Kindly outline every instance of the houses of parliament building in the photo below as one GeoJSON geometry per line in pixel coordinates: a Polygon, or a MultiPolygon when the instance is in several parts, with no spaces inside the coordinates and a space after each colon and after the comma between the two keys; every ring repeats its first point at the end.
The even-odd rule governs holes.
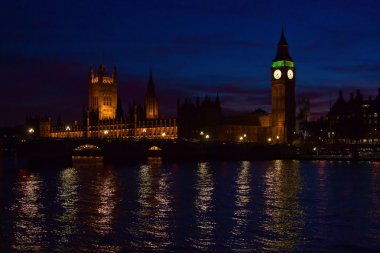
{"type": "Polygon", "coordinates": [[[151,70],[150,72],[143,106],[134,104],[130,106],[128,116],[124,113],[118,92],[117,69],[113,68],[112,73],[108,73],[104,65],[100,65],[96,71],[91,67],[89,71],[88,82],[88,102],[87,107],[83,112],[83,119],[81,124],[76,121],[70,125],[64,125],[58,121],[54,126],[50,118],[36,118],[27,120],[26,129],[34,129],[36,135],[42,138],[98,138],[131,139],[135,140],[144,139],[153,139],[170,140],[179,139],[186,140],[201,139],[228,142],[242,141],[247,142],[265,142],[282,143],[291,142],[294,136],[296,121],[295,83],[296,76],[294,62],[289,53],[288,44],[283,31],[277,46],[277,53],[270,66],[271,80],[271,90],[272,112],[268,113],[261,109],[248,113],[242,113],[232,116],[226,116],[222,114],[221,103],[218,95],[213,99],[207,96],[202,102],[199,98],[194,101],[187,99],[183,103],[177,102],[177,118],[159,118],[159,105],[151,70]]]}
{"type": "Polygon", "coordinates": [[[59,119],[56,125],[52,125],[51,118],[40,118],[28,120],[30,129],[31,124],[36,127],[38,135],[43,138],[102,138],[125,139],[177,139],[177,124],[175,118],[163,119],[159,117],[158,104],[156,93],[151,70],[150,73],[144,106],[132,104],[129,109],[129,116],[127,117],[123,110],[120,98],[118,95],[117,71],[114,67],[110,76],[104,65],[100,65],[96,73],[92,66],[89,71],[88,88],[88,109],[83,112],[83,123],[79,125],[77,121],[70,125],[63,125],[59,119]]]}

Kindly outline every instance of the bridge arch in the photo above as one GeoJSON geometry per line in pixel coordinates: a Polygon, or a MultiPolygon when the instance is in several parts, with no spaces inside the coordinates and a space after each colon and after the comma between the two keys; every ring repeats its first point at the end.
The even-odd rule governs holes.
{"type": "Polygon", "coordinates": [[[85,145],[81,145],[73,149],[75,150],[72,151],[101,151],[103,150],[99,147],[91,144],[83,144],[85,145]]]}
{"type": "Polygon", "coordinates": [[[103,156],[102,149],[98,146],[90,144],[85,144],[78,146],[72,150],[74,151],[72,152],[73,156],[77,156],[92,157],[103,156]]]}

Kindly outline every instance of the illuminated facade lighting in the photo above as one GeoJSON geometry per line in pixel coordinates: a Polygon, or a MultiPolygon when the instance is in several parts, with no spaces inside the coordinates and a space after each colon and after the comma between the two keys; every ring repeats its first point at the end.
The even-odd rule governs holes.
{"type": "Polygon", "coordinates": [[[288,61],[274,61],[276,62],[272,62],[272,67],[294,67],[294,62],[288,61]]]}

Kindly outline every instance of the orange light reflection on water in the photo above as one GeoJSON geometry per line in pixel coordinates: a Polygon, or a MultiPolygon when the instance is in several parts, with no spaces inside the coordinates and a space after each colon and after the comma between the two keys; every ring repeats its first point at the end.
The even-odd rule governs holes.
{"type": "Polygon", "coordinates": [[[275,252],[290,251],[294,251],[302,238],[301,239],[302,230],[304,226],[304,213],[298,201],[298,195],[301,189],[299,169],[299,165],[297,161],[287,161],[275,160],[267,169],[264,177],[265,189],[264,193],[265,201],[264,213],[265,217],[262,223],[262,227],[265,232],[273,236],[260,238],[264,250],[277,251],[275,252]]]}
{"type": "Polygon", "coordinates": [[[202,163],[198,163],[197,170],[197,180],[195,185],[196,195],[194,204],[195,210],[195,228],[197,231],[197,237],[191,238],[189,240],[192,247],[198,250],[206,251],[215,244],[214,240],[214,236],[216,223],[213,217],[213,212],[215,211],[215,207],[213,202],[214,186],[213,175],[209,163],[205,162],[200,162],[202,163]]]}

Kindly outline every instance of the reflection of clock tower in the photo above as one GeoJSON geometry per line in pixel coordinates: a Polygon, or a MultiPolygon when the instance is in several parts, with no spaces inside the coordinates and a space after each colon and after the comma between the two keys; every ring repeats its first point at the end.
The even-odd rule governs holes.
{"type": "Polygon", "coordinates": [[[287,42],[285,38],[284,32],[282,32],[280,40],[277,47],[277,53],[272,63],[271,69],[272,109],[272,134],[271,138],[274,140],[279,139],[279,142],[291,142],[293,138],[295,129],[296,114],[295,91],[295,68],[294,63],[289,54],[287,42]]]}

